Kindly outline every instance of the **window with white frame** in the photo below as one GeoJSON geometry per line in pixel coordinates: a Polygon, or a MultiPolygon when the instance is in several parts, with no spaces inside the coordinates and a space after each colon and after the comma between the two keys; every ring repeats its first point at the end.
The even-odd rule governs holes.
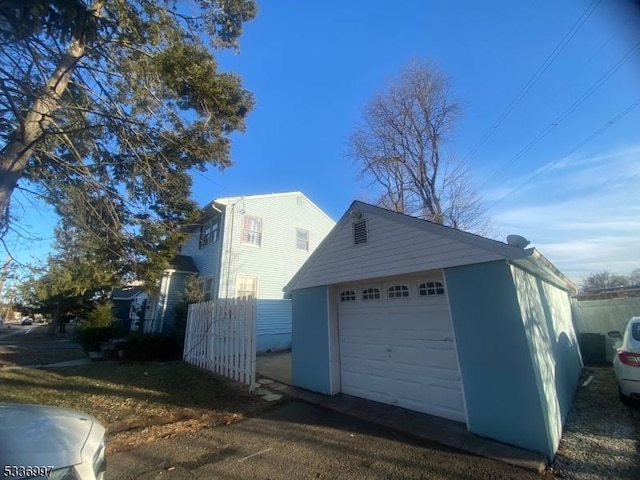
{"type": "Polygon", "coordinates": [[[241,298],[257,298],[258,277],[255,275],[238,275],[237,279],[236,288],[236,297],[241,298]]]}
{"type": "Polygon", "coordinates": [[[262,220],[256,216],[245,215],[243,218],[242,239],[242,243],[246,245],[261,246],[262,220]]]}
{"type": "Polygon", "coordinates": [[[418,285],[418,291],[420,296],[429,296],[444,295],[445,293],[444,286],[441,282],[437,281],[430,281],[428,282],[420,282],[418,285]]]}
{"type": "Polygon", "coordinates": [[[214,287],[214,276],[204,277],[200,282],[202,291],[202,301],[206,302],[214,299],[214,293],[213,291],[214,287]]]}
{"type": "Polygon", "coordinates": [[[395,298],[409,297],[409,289],[407,285],[400,284],[396,285],[392,285],[388,287],[388,299],[395,298]]]}
{"type": "Polygon", "coordinates": [[[218,240],[219,224],[218,218],[205,223],[201,225],[199,246],[202,248],[218,240]]]}
{"type": "Polygon", "coordinates": [[[342,302],[346,302],[355,301],[356,299],[356,292],[352,290],[345,290],[340,293],[340,301],[342,302]]]}
{"type": "Polygon", "coordinates": [[[380,299],[381,297],[379,288],[372,287],[370,288],[366,288],[362,290],[362,300],[369,300],[380,299]]]}
{"type": "Polygon", "coordinates": [[[307,230],[296,228],[296,249],[303,251],[309,251],[309,231],[307,230]]]}

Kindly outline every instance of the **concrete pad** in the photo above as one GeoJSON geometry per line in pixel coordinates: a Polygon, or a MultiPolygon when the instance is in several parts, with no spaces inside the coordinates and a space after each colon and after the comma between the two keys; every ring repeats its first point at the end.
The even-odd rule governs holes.
{"type": "Polygon", "coordinates": [[[283,352],[263,353],[256,355],[256,371],[259,376],[274,380],[283,384],[291,385],[291,351],[281,351],[283,352]]]}
{"type": "Polygon", "coordinates": [[[295,387],[287,387],[281,391],[290,396],[319,406],[373,423],[384,426],[395,431],[411,435],[418,438],[439,443],[451,447],[519,467],[538,472],[544,471],[546,464],[546,458],[539,454],[476,436],[468,432],[465,424],[451,420],[351,396],[342,394],[330,396],[317,393],[295,387]]]}
{"type": "Polygon", "coordinates": [[[265,395],[272,393],[271,391],[263,388],[259,388],[255,390],[254,389],[254,394],[262,396],[265,395]]]}
{"type": "Polygon", "coordinates": [[[490,440],[469,433],[461,448],[472,453],[504,462],[512,465],[542,473],[546,467],[546,460],[542,455],[490,440]]]}
{"type": "Polygon", "coordinates": [[[262,399],[266,401],[275,401],[279,400],[283,398],[283,395],[270,393],[271,394],[269,394],[262,396],[262,399]]]}
{"type": "Polygon", "coordinates": [[[266,378],[264,378],[259,380],[258,379],[258,383],[262,385],[266,385],[274,383],[274,381],[270,379],[266,378]]]}

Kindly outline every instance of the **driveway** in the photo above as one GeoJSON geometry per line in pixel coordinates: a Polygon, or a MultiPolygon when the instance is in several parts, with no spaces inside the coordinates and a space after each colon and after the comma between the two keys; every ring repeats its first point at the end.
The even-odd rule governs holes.
{"type": "Polygon", "coordinates": [[[540,479],[541,475],[496,461],[476,456],[393,432],[383,427],[303,402],[293,401],[282,405],[266,415],[225,427],[202,430],[189,436],[170,438],[129,451],[113,454],[109,459],[108,476],[119,480],[172,479],[260,479],[321,478],[350,479],[373,478],[428,479],[442,478],[471,479],[540,479]]]}

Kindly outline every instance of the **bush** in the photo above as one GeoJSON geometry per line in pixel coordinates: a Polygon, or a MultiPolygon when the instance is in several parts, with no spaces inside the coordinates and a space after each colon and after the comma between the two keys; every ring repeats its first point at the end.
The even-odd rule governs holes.
{"type": "Polygon", "coordinates": [[[131,360],[142,361],[152,361],[156,360],[163,361],[181,359],[181,352],[174,338],[162,335],[140,333],[136,332],[129,334],[126,340],[125,347],[127,358],[131,360]]]}
{"type": "Polygon", "coordinates": [[[97,351],[100,350],[101,345],[113,338],[113,334],[114,328],[110,326],[106,327],[98,327],[87,324],[81,326],[78,330],[76,334],[79,343],[85,352],[97,351]]]}
{"type": "Polygon", "coordinates": [[[93,327],[108,327],[112,326],[116,319],[114,312],[114,306],[112,302],[106,301],[108,302],[96,304],[94,308],[88,313],[86,323],[93,327]]]}
{"type": "Polygon", "coordinates": [[[103,343],[107,342],[120,332],[115,323],[114,307],[112,302],[97,303],[92,310],[87,314],[87,318],[81,323],[76,335],[81,346],[85,352],[98,351],[103,343]]]}

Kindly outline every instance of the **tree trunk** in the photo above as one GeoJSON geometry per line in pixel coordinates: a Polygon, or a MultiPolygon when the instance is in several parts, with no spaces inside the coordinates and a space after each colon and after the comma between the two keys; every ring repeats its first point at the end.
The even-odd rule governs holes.
{"type": "MultiPolygon", "coordinates": [[[[60,100],[68,85],[78,62],[85,52],[87,46],[79,40],[74,40],[41,91],[32,104],[25,117],[16,119],[20,124],[0,154],[0,229],[6,224],[8,215],[7,211],[11,196],[16,187],[18,182],[23,176],[36,144],[43,138],[47,126],[50,122],[51,117],[60,107],[60,100]]],[[[97,0],[92,7],[93,16],[100,17],[105,0],[97,0]]]]}

